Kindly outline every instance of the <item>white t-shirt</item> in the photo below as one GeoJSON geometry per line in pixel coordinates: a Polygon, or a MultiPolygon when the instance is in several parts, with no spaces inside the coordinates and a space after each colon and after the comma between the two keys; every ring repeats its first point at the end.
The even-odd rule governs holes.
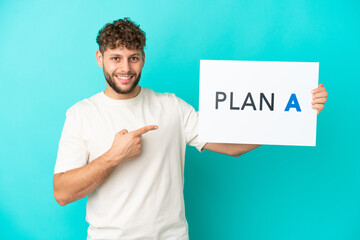
{"type": "Polygon", "coordinates": [[[188,239],[188,228],[185,213],[183,193],[185,148],[187,144],[194,146],[200,151],[205,143],[198,141],[198,116],[196,111],[188,104],[173,94],[165,93],[156,93],[149,89],[141,88],[140,92],[135,98],[124,100],[111,99],[101,92],[72,106],[67,112],[64,126],[60,141],[57,159],[55,167],[55,173],[64,172],[71,169],[82,167],[105,153],[112,145],[115,134],[123,129],[127,129],[129,132],[147,125],[158,125],[158,129],[142,135],[142,153],[134,159],[119,164],[105,182],[88,196],[86,218],[89,224],[87,239],[188,239]]]}

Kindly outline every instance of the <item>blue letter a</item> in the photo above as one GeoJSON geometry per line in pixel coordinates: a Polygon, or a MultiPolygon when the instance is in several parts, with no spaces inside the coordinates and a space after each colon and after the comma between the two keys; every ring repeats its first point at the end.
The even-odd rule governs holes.
{"type": "Polygon", "coordinates": [[[285,109],[285,111],[289,111],[290,108],[296,108],[297,112],[301,112],[300,106],[297,99],[296,94],[292,93],[294,94],[291,94],[290,98],[287,105],[285,109]]]}

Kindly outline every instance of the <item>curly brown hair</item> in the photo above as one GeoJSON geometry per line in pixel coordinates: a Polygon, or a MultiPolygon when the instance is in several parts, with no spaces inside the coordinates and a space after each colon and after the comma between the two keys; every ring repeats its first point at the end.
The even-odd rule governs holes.
{"type": "Polygon", "coordinates": [[[97,44],[98,43],[100,51],[103,55],[105,50],[109,48],[112,49],[119,47],[125,47],[131,50],[140,50],[144,53],[144,48],[146,44],[145,32],[140,29],[140,25],[136,25],[130,18],[126,17],[125,18],[113,21],[113,23],[108,23],[99,31],[96,40],[97,44]]]}

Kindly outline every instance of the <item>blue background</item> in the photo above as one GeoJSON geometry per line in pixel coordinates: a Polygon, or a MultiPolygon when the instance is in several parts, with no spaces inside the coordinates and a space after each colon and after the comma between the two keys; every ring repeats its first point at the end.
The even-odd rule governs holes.
{"type": "Polygon", "coordinates": [[[78,101],[106,89],[102,69],[97,66],[95,58],[97,32],[106,23],[129,15],[147,33],[146,61],[140,85],[162,92],[173,92],[198,109],[199,59],[287,61],[320,61],[320,81],[327,88],[329,95],[325,110],[318,116],[317,147],[265,146],[237,158],[210,152],[199,153],[193,148],[188,148],[185,171],[185,200],[190,239],[244,239],[248,240],[329,239],[360,239],[360,164],[357,150],[359,130],[358,92],[359,88],[360,22],[360,2],[355,0],[333,1],[288,0],[280,1],[259,0],[139,1],[83,1],[79,0],[65,1],[26,0],[10,1],[0,0],[0,77],[1,81],[0,96],[1,115],[0,122],[0,239],[86,239],[85,198],[61,208],[54,199],[52,188],[53,170],[66,109],[78,101]]]}

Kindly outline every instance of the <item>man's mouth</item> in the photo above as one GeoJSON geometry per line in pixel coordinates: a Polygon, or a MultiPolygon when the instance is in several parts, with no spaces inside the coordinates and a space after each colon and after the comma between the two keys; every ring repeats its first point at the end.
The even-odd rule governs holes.
{"type": "Polygon", "coordinates": [[[115,74],[115,77],[119,82],[124,84],[129,83],[134,75],[125,75],[115,74]]]}

